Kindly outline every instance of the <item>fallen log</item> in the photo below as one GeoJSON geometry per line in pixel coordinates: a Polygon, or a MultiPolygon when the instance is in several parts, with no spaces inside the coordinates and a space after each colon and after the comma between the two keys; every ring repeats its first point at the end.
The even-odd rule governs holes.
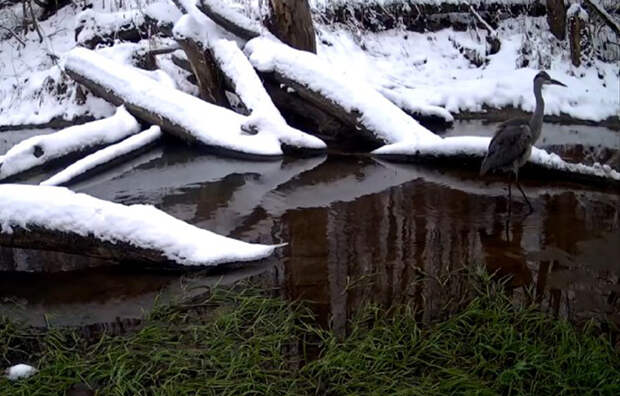
{"type": "Polygon", "coordinates": [[[225,93],[223,77],[219,69],[216,65],[212,55],[210,51],[206,51],[196,40],[189,38],[176,38],[177,41],[185,53],[187,57],[190,69],[194,76],[199,89],[199,97],[204,100],[210,103],[229,108],[231,108],[225,93]]]}
{"type": "Polygon", "coordinates": [[[117,142],[139,131],[139,124],[123,107],[119,107],[113,116],[103,119],[67,128],[51,134],[35,136],[18,143],[7,152],[0,165],[0,180],[10,178],[29,170],[56,162],[83,156],[109,144],[117,142]]]}
{"type": "MultiPolygon", "coordinates": [[[[159,125],[163,130],[191,143],[197,143],[222,153],[237,156],[266,157],[283,155],[284,137],[280,136],[267,125],[249,133],[245,126],[250,119],[225,108],[210,104],[190,95],[157,82],[130,66],[118,64],[92,51],[82,48],[75,48],[68,54],[65,64],[65,70],[67,74],[88,88],[95,94],[113,103],[124,104],[130,112],[140,119],[152,124],[159,125]]],[[[324,149],[324,144],[317,144],[317,139],[309,137],[288,142],[298,149],[311,151],[324,149]]]]}
{"type": "Polygon", "coordinates": [[[262,27],[260,24],[233,10],[230,7],[224,6],[220,0],[200,0],[196,6],[212,20],[217,24],[221,26],[226,30],[247,41],[252,39],[261,35],[262,27]]]}
{"type": "Polygon", "coordinates": [[[128,10],[109,13],[94,11],[90,9],[81,12],[76,18],[76,26],[74,32],[74,37],[76,44],[92,49],[100,45],[111,45],[117,40],[136,42],[152,36],[157,33],[168,37],[172,35],[172,27],[181,14],[174,6],[164,2],[157,2],[149,5],[143,10],[128,10]]]}
{"type": "Polygon", "coordinates": [[[127,41],[136,42],[148,36],[148,26],[143,14],[137,10],[133,10],[110,13],[103,13],[94,11],[89,9],[84,11],[77,16],[77,21],[74,36],[75,42],[79,45],[92,49],[99,45],[112,45],[116,39],[127,41]]]}
{"type": "Polygon", "coordinates": [[[149,149],[158,142],[161,136],[161,132],[159,126],[154,126],[142,132],[132,136],[116,144],[111,145],[105,148],[83,158],[46,180],[40,183],[41,185],[52,186],[65,185],[71,182],[81,180],[96,173],[100,172],[124,161],[129,158],[134,157],[144,152],[149,149]]]}
{"type": "Polygon", "coordinates": [[[245,47],[245,51],[254,67],[262,73],[266,74],[293,90],[298,95],[350,127],[351,133],[377,145],[395,143],[399,141],[416,141],[423,138],[433,140],[440,138],[425,128],[369,85],[362,81],[352,81],[350,77],[338,72],[330,65],[312,53],[297,50],[269,39],[259,37],[248,42],[245,47]]]}
{"type": "Polygon", "coordinates": [[[211,266],[227,263],[259,260],[272,254],[277,245],[252,244],[229,238],[196,227],[170,216],[150,205],[135,205],[127,206],[102,200],[83,194],[77,194],[65,188],[6,184],[0,186],[0,246],[59,251],[129,263],[194,266],[211,266]]]}
{"type": "MultiPolygon", "coordinates": [[[[360,140],[358,136],[352,136],[350,132],[355,126],[339,117],[334,117],[332,112],[326,110],[329,104],[324,101],[313,101],[282,83],[283,79],[279,79],[270,73],[260,73],[263,84],[270,97],[289,124],[304,130],[310,130],[318,137],[342,148],[349,148],[360,149],[375,148],[380,144],[372,137],[360,140]]],[[[271,34],[255,22],[229,8],[224,8],[218,0],[200,0],[197,5],[199,9],[215,22],[223,28],[246,40],[250,40],[261,35],[267,36],[271,34]]],[[[430,126],[441,129],[452,123],[451,115],[444,110],[439,108],[432,109],[428,106],[415,106],[406,103],[402,100],[393,100],[392,94],[389,99],[406,113],[426,126],[430,126]]],[[[175,64],[188,70],[184,63],[179,60],[175,64]]],[[[227,88],[234,90],[229,83],[227,88]]],[[[182,4],[177,0],[180,6],[184,8],[182,4]]],[[[334,111],[339,112],[339,108],[334,111]]]]}
{"type": "Polygon", "coordinates": [[[253,133],[264,129],[268,129],[277,135],[281,142],[289,146],[298,146],[297,140],[309,140],[317,148],[326,148],[325,144],[319,139],[289,126],[273,103],[251,63],[240,49],[236,42],[220,37],[217,33],[215,24],[191,4],[186,4],[185,8],[190,12],[179,20],[174,29],[175,37],[196,42],[210,54],[209,58],[213,60],[219,74],[223,76],[229,89],[237,95],[243,108],[250,113],[249,121],[245,125],[245,129],[253,133]]]}
{"type": "MultiPolygon", "coordinates": [[[[382,147],[372,152],[377,157],[399,162],[430,163],[450,164],[472,168],[479,169],[482,159],[486,154],[491,137],[460,136],[458,137],[448,137],[432,142],[421,142],[417,144],[399,143],[382,147]]],[[[595,164],[591,166],[578,163],[569,163],[561,159],[558,155],[533,147],[531,156],[520,175],[536,174],[536,177],[557,180],[574,181],[606,187],[620,187],[620,173],[607,165],[595,164]]]]}

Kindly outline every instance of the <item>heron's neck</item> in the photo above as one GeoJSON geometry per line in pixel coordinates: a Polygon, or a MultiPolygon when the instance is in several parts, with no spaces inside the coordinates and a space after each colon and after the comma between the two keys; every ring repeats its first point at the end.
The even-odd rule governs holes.
{"type": "Polygon", "coordinates": [[[534,86],[534,92],[536,101],[536,105],[535,110],[529,122],[532,133],[532,144],[536,142],[539,137],[541,133],[543,119],[544,113],[544,101],[542,95],[542,85],[536,84],[534,86]]]}

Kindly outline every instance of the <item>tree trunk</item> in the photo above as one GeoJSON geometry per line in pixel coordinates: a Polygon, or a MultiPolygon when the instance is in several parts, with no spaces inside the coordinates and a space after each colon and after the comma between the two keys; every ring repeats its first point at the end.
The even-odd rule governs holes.
{"type": "Polygon", "coordinates": [[[581,13],[577,12],[569,17],[569,39],[571,59],[572,64],[576,67],[581,66],[583,59],[587,63],[589,59],[588,53],[591,48],[589,49],[587,21],[583,19],[581,13]]]}
{"type": "Polygon", "coordinates": [[[269,30],[283,42],[294,48],[311,52],[316,53],[316,43],[315,32],[311,16],[310,8],[307,0],[269,0],[270,11],[270,15],[266,23],[269,30]]]}
{"type": "Polygon", "coordinates": [[[564,4],[564,0],[546,0],[547,8],[547,19],[550,29],[550,30],[555,37],[560,40],[564,40],[565,36],[566,24],[566,7],[564,4]]]}

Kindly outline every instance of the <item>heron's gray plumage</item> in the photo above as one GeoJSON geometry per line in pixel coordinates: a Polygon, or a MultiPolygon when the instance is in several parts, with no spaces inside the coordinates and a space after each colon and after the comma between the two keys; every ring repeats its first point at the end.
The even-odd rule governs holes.
{"type": "Polygon", "coordinates": [[[514,119],[506,122],[500,125],[494,137],[491,141],[489,145],[487,154],[484,159],[480,171],[481,175],[486,174],[489,170],[494,169],[511,172],[515,170],[515,166],[520,167],[528,160],[531,149],[532,135],[528,120],[514,119]]]}
{"type": "MultiPolygon", "coordinates": [[[[498,128],[495,135],[489,144],[488,151],[481,165],[480,174],[483,175],[490,171],[497,170],[510,172],[514,174],[517,186],[523,195],[531,210],[533,210],[518,181],[518,169],[525,164],[531,155],[531,148],[541,134],[544,111],[544,101],[542,95],[542,87],[546,84],[565,85],[558,81],[552,79],[546,72],[542,71],[535,76],[533,83],[533,88],[536,101],[536,107],[530,119],[512,119],[501,124],[498,128]]],[[[510,182],[509,184],[509,200],[510,198],[510,182]]]]}

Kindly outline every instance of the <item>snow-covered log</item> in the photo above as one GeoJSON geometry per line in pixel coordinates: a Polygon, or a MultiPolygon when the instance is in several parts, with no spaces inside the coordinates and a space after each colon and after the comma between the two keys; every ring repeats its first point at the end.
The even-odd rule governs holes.
{"type": "Polygon", "coordinates": [[[118,40],[137,42],[142,39],[159,33],[165,36],[170,36],[174,22],[182,15],[171,3],[163,2],[157,2],[149,5],[143,10],[127,10],[109,13],[97,12],[90,9],[81,12],[76,18],[74,38],[77,44],[92,49],[100,44],[109,45],[118,40]]]}
{"type": "Polygon", "coordinates": [[[221,0],[200,0],[197,5],[200,10],[216,23],[228,31],[245,40],[249,40],[256,37],[260,36],[262,28],[260,24],[233,10],[229,7],[225,6],[221,0]]]}
{"type": "Polygon", "coordinates": [[[218,72],[222,74],[230,90],[237,94],[244,108],[251,113],[248,126],[251,131],[259,131],[267,128],[277,134],[282,142],[291,146],[299,146],[298,140],[313,139],[317,146],[325,148],[324,143],[320,140],[288,125],[274,104],[249,60],[234,41],[219,37],[214,23],[209,20],[196,9],[191,9],[191,13],[183,16],[174,27],[175,37],[199,43],[201,47],[206,48],[217,67],[218,72]],[[201,19],[200,24],[195,19],[201,19]]]}
{"type": "Polygon", "coordinates": [[[54,186],[64,185],[74,180],[83,178],[119,163],[130,157],[136,156],[152,147],[161,138],[161,129],[157,126],[153,126],[142,132],[132,136],[116,144],[111,145],[81,159],[50,178],[40,183],[41,185],[54,186]]]}
{"type": "Polygon", "coordinates": [[[415,142],[420,139],[435,140],[441,139],[425,128],[365,82],[356,80],[336,70],[329,64],[312,53],[297,50],[268,38],[260,37],[249,41],[245,47],[245,51],[254,67],[261,72],[272,76],[279,82],[294,90],[300,96],[338,119],[343,123],[351,126],[352,133],[378,144],[388,144],[404,141],[415,142]]]}
{"type": "Polygon", "coordinates": [[[0,186],[0,246],[50,250],[102,258],[128,263],[140,263],[162,265],[210,266],[228,263],[259,260],[272,254],[277,245],[252,244],[219,235],[196,227],[175,218],[149,205],[133,205],[127,206],[98,199],[85,194],[77,194],[65,188],[6,184],[0,186]]]}
{"type": "Polygon", "coordinates": [[[199,89],[199,97],[204,100],[217,105],[226,107],[230,107],[224,88],[224,80],[222,75],[214,60],[211,52],[204,49],[199,42],[191,38],[182,38],[177,36],[176,39],[186,55],[189,65],[199,89]]]}
{"type": "Polygon", "coordinates": [[[441,128],[446,128],[452,125],[454,121],[452,114],[443,107],[425,104],[423,100],[416,102],[413,98],[416,96],[409,94],[405,94],[406,88],[401,88],[387,89],[385,88],[380,90],[382,94],[409,115],[415,119],[420,121],[423,125],[430,125],[441,128]]]}
{"type": "Polygon", "coordinates": [[[140,126],[134,117],[123,107],[119,107],[113,116],[103,119],[67,128],[53,134],[35,136],[20,142],[9,150],[4,157],[0,166],[0,180],[14,176],[36,167],[42,166],[51,162],[82,156],[109,144],[117,142],[139,131],[140,126]]]}
{"type": "Polygon", "coordinates": [[[261,156],[278,156],[283,154],[282,146],[311,151],[325,149],[324,143],[309,135],[297,136],[282,136],[267,125],[263,128],[253,129],[253,120],[224,108],[210,104],[190,95],[157,82],[130,66],[116,63],[95,52],[82,48],[75,48],[67,56],[65,63],[65,70],[71,77],[88,88],[94,93],[113,103],[124,104],[135,116],[152,124],[161,126],[163,131],[173,134],[191,143],[196,143],[211,147],[221,152],[238,155],[261,156]]]}
{"type": "Polygon", "coordinates": [[[90,9],[82,12],[76,17],[75,38],[76,43],[91,49],[100,44],[111,44],[117,39],[136,42],[143,38],[147,38],[148,32],[147,23],[143,13],[137,10],[122,11],[111,13],[106,13],[96,12],[90,9]]]}
{"type": "MultiPolygon", "coordinates": [[[[406,143],[399,143],[385,146],[373,151],[374,155],[387,159],[406,162],[431,162],[436,161],[457,163],[462,165],[479,168],[482,159],[486,153],[491,137],[462,136],[460,137],[448,137],[435,141],[424,141],[414,145],[406,143]]],[[[620,186],[620,173],[607,165],[601,165],[597,163],[592,166],[565,162],[556,154],[533,147],[531,157],[520,174],[526,175],[531,174],[538,178],[551,178],[555,180],[582,181],[581,182],[607,186],[620,186]]]]}

